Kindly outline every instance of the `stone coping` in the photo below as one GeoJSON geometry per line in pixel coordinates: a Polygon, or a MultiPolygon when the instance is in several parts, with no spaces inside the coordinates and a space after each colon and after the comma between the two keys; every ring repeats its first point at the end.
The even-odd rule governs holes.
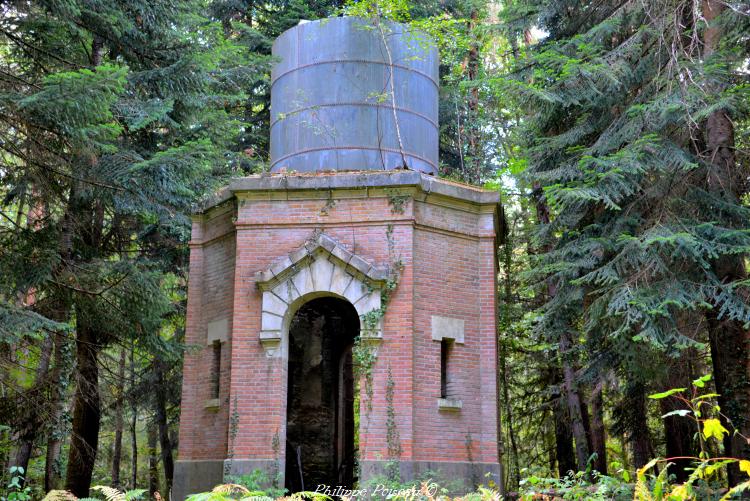
{"type": "Polygon", "coordinates": [[[481,205],[500,204],[500,194],[495,191],[487,190],[471,185],[448,180],[409,170],[390,170],[388,171],[361,171],[298,173],[269,173],[237,178],[230,181],[228,185],[195,210],[195,214],[200,214],[235,197],[237,193],[292,190],[317,190],[381,188],[411,186],[419,187],[424,193],[440,195],[481,205]]]}

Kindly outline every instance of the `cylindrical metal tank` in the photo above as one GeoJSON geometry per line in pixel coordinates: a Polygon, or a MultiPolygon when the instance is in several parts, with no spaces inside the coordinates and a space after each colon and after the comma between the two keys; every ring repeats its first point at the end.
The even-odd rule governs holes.
{"type": "Polygon", "coordinates": [[[434,45],[424,34],[399,23],[383,23],[382,31],[370,20],[351,17],[338,17],[303,23],[286,31],[274,41],[272,53],[279,60],[272,71],[271,104],[271,170],[304,172],[328,170],[368,170],[405,168],[435,174],[438,164],[438,53],[434,45]]]}

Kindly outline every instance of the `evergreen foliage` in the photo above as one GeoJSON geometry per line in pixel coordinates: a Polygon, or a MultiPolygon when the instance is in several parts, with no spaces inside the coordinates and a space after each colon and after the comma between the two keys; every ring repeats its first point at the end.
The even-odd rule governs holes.
{"type": "MultiPolygon", "coordinates": [[[[581,392],[587,383],[605,377],[615,368],[629,383],[619,417],[622,431],[643,429],[643,385],[666,377],[672,360],[683,356],[688,348],[702,350],[710,343],[717,375],[728,365],[716,386],[733,429],[746,434],[748,378],[741,368],[747,364],[747,348],[738,349],[733,359],[718,358],[737,343],[750,324],[749,285],[743,264],[750,242],[750,211],[745,202],[748,155],[734,148],[732,159],[725,151],[734,147],[730,123],[747,121],[746,35],[749,17],[743,8],[722,8],[718,17],[710,10],[719,4],[670,1],[648,2],[550,2],[509,2],[504,14],[511,37],[537,26],[546,32],[543,39],[527,48],[509,75],[494,80],[497,89],[527,112],[521,131],[528,167],[521,182],[534,189],[537,201],[548,208],[551,218],[540,218],[534,245],[543,250],[533,259],[531,280],[549,291],[534,321],[538,337],[559,344],[569,363],[581,367],[577,383],[581,392]],[[720,119],[730,121],[724,131],[711,124],[720,119]],[[572,353],[565,353],[564,339],[573,338],[572,353]]],[[[725,442],[727,453],[747,458],[746,446],[725,442]]]]}
{"type": "Polygon", "coordinates": [[[190,210],[233,176],[266,171],[269,152],[271,44],[277,36],[300,21],[344,14],[405,22],[426,33],[440,48],[440,175],[501,191],[509,232],[499,253],[499,404],[505,483],[499,490],[531,497],[550,490],[570,496],[629,497],[634,488],[642,497],[658,499],[657,491],[703,492],[715,483],[745,489],[750,453],[750,383],[746,342],[750,323],[748,152],[750,148],[749,50],[750,10],[746,2],[506,0],[497,4],[476,0],[273,0],[261,3],[244,0],[42,0],[34,2],[9,1],[0,6],[0,331],[0,464],[17,467],[6,481],[16,499],[43,498],[42,488],[61,498],[86,497],[91,484],[112,484],[111,496],[146,485],[168,496],[173,468],[184,340],[190,210]],[[718,406],[698,420],[701,434],[684,418],[705,404],[672,399],[698,381],[718,406]],[[143,463],[154,469],[156,435],[165,484],[155,485],[143,463]],[[652,460],[658,456],[681,456],[677,461],[652,460]],[[744,460],[711,462],[726,455],[744,460]],[[697,377],[713,371],[713,381],[697,377]]]}
{"type": "MultiPolygon", "coordinates": [[[[40,366],[61,366],[63,350],[52,353],[52,339],[64,345],[71,336],[77,340],[78,379],[71,454],[78,469],[68,466],[66,486],[78,496],[86,496],[95,460],[100,411],[97,365],[103,364],[109,345],[136,346],[145,357],[180,362],[179,328],[170,327],[183,299],[171,289],[184,287],[185,270],[190,208],[240,168],[245,154],[237,148],[241,126],[237,111],[245,105],[251,84],[266,72],[267,62],[247,51],[217,20],[212,20],[203,2],[93,2],[72,0],[60,2],[12,2],[4,4],[0,32],[5,44],[0,80],[0,127],[2,210],[0,264],[0,293],[5,363],[31,363],[38,358],[40,366]]],[[[29,411],[4,413],[1,420],[16,429],[18,439],[29,444],[25,457],[16,457],[26,466],[35,442],[42,437],[38,425],[67,428],[52,418],[68,391],[52,392],[31,408],[26,401],[50,376],[41,369],[35,382],[11,386],[15,406],[29,411]]]]}
{"type": "MultiPolygon", "coordinates": [[[[525,128],[530,140],[528,177],[541,184],[556,218],[539,230],[542,241],[553,240],[555,247],[540,258],[542,276],[564,285],[552,303],[546,306],[544,319],[552,319],[572,306],[578,312],[585,294],[591,299],[585,315],[584,332],[601,331],[613,340],[643,340],[662,350],[692,345],[697,340],[679,329],[674,319],[683,312],[713,307],[723,317],[750,323],[750,308],[746,302],[747,282],[723,283],[711,267],[722,256],[746,254],[750,243],[749,209],[735,199],[732,203],[710,192],[702,181],[713,167],[702,154],[699,124],[717,109],[744,119],[740,103],[747,101],[747,91],[730,69],[740,67],[743,58],[733,50],[721,52],[721,64],[707,62],[701,65],[688,47],[675,51],[672,44],[665,43],[665,27],[679,21],[692,4],[668,3],[647,8],[634,3],[602,5],[584,16],[585,4],[553,3],[540,12],[540,21],[550,34],[532,56],[520,79],[501,83],[512,88],[523,105],[534,113],[525,128]],[[713,96],[704,90],[718,80],[727,90],[713,96]]],[[[727,9],[723,22],[728,25],[747,24],[747,18],[727,9]]],[[[675,42],[683,44],[695,41],[678,32],[675,42]]],[[[736,46],[737,39],[725,38],[726,48],[736,46]]]]}

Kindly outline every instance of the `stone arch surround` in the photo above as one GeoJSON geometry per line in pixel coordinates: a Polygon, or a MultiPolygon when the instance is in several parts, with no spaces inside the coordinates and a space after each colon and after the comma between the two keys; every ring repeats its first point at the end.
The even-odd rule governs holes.
{"type": "Polygon", "coordinates": [[[322,233],[314,237],[266,270],[256,274],[256,283],[262,294],[262,315],[259,339],[268,358],[288,356],[288,332],[290,323],[297,310],[306,302],[314,298],[329,296],[346,300],[354,306],[360,318],[360,336],[372,343],[378,343],[382,338],[382,318],[374,326],[364,320],[367,313],[382,309],[382,290],[389,276],[388,269],[374,265],[351,252],[330,236],[322,233]]]}

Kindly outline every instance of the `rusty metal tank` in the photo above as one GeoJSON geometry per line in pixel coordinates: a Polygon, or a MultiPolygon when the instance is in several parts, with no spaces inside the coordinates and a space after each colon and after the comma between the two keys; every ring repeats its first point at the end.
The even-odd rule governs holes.
{"type": "Polygon", "coordinates": [[[272,71],[271,103],[271,170],[304,172],[319,171],[384,170],[406,168],[436,175],[438,164],[438,55],[436,47],[424,34],[399,23],[383,23],[379,29],[372,20],[350,17],[340,17],[302,23],[281,34],[274,43],[272,52],[278,61],[272,71]]]}

